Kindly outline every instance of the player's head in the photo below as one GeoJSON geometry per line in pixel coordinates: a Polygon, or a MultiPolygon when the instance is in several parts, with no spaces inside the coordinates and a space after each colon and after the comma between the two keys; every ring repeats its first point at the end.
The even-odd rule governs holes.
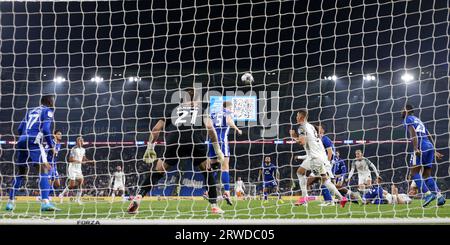
{"type": "Polygon", "coordinates": [[[307,121],[308,115],[308,113],[306,109],[301,109],[297,112],[296,119],[296,120],[298,124],[302,124],[307,121]]]}
{"type": "Polygon", "coordinates": [[[117,166],[116,169],[116,170],[120,172],[122,170],[121,166],[117,166]]]}
{"type": "Polygon", "coordinates": [[[223,104],[223,108],[227,109],[231,109],[232,105],[233,104],[229,101],[224,101],[223,104]]]}
{"type": "Polygon", "coordinates": [[[355,155],[357,159],[361,159],[363,156],[363,155],[362,151],[358,149],[358,150],[355,151],[355,155]]]}
{"type": "Polygon", "coordinates": [[[340,153],[337,149],[335,152],[335,156],[339,158],[340,157],[340,153]]]}
{"type": "Polygon", "coordinates": [[[195,92],[194,88],[190,87],[186,88],[182,91],[182,98],[184,103],[193,103],[195,98],[195,92]]]}
{"type": "Polygon", "coordinates": [[[381,176],[378,176],[375,181],[376,184],[382,184],[383,180],[381,176]]]}
{"type": "Polygon", "coordinates": [[[412,115],[414,113],[414,109],[412,105],[408,104],[407,104],[402,111],[402,116],[403,120],[407,115],[412,115]]]}
{"type": "Polygon", "coordinates": [[[76,141],[76,145],[79,147],[83,146],[84,142],[84,139],[80,136],[81,137],[77,137],[76,141]]]}
{"type": "Polygon", "coordinates": [[[47,107],[52,108],[54,107],[54,99],[53,95],[43,95],[41,98],[40,103],[41,101],[41,105],[43,105],[47,107]]]}
{"type": "Polygon", "coordinates": [[[271,157],[270,156],[266,156],[264,160],[264,161],[266,164],[270,164],[271,162],[271,157]]]}
{"type": "Polygon", "coordinates": [[[238,181],[241,181],[243,179],[240,177],[238,177],[238,181]]]}
{"type": "Polygon", "coordinates": [[[318,122],[315,126],[317,131],[318,131],[319,135],[323,136],[325,133],[325,129],[323,125],[319,123],[318,122]]]}
{"type": "Polygon", "coordinates": [[[54,130],[54,137],[58,142],[62,140],[62,132],[59,130],[54,130]]]}

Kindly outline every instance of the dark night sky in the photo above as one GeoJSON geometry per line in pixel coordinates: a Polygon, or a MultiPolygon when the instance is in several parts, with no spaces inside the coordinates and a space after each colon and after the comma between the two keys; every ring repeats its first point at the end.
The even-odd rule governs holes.
{"type": "MultiPolygon", "coordinates": [[[[242,72],[251,71],[255,77],[254,91],[280,91],[280,127],[279,138],[287,137],[296,109],[306,107],[310,108],[312,121],[321,120],[329,129],[332,139],[366,139],[373,140],[400,139],[404,137],[399,112],[407,101],[419,108],[417,112],[430,131],[438,135],[438,146],[447,157],[438,171],[448,177],[450,98],[449,76],[450,22],[450,0],[375,1],[363,0],[266,1],[223,5],[226,1],[166,1],[159,1],[69,2],[27,2],[0,2],[0,64],[1,68],[0,133],[5,140],[12,137],[27,108],[37,106],[41,93],[57,93],[56,126],[64,131],[67,139],[73,140],[76,135],[83,134],[88,141],[117,140],[144,140],[148,138],[149,125],[176,88],[190,85],[193,81],[202,83],[204,87],[224,92],[251,89],[236,82],[242,72]],[[407,70],[417,78],[407,85],[399,78],[407,70]],[[137,84],[126,82],[126,76],[139,75],[143,80],[137,84]],[[368,73],[375,75],[378,81],[362,82],[362,75],[368,73]],[[57,85],[51,80],[57,75],[65,77],[69,82],[57,85]],[[88,81],[95,75],[103,76],[106,82],[97,84],[88,81]],[[336,82],[320,79],[335,73],[339,78],[336,82]]],[[[405,145],[375,144],[364,146],[369,155],[376,156],[379,164],[385,164],[386,173],[404,178],[405,145]]],[[[280,165],[290,164],[291,146],[281,145],[242,145],[232,148],[241,169],[251,168],[250,152],[255,159],[265,153],[277,152],[280,165]]],[[[130,145],[130,149],[96,148],[96,152],[106,151],[109,158],[134,161],[143,155],[130,145]],[[135,151],[131,157],[128,150],[135,151]]],[[[236,140],[259,139],[260,125],[246,129],[236,140]]],[[[350,157],[352,148],[340,145],[342,155],[350,157]]]]}

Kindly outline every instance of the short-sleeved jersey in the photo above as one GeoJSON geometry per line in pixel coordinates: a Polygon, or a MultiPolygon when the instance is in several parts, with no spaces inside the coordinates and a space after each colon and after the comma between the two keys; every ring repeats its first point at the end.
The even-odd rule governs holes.
{"type": "Polygon", "coordinates": [[[235,185],[236,185],[236,189],[240,188],[238,189],[244,189],[245,187],[244,188],[244,183],[241,179],[240,181],[238,180],[235,185]]]}
{"type": "Polygon", "coordinates": [[[19,126],[18,130],[20,135],[19,140],[20,142],[28,141],[35,144],[42,144],[44,138],[49,146],[53,146],[51,127],[52,127],[54,114],[52,109],[45,106],[39,106],[27,112],[26,116],[19,126]]]}
{"type": "Polygon", "coordinates": [[[298,134],[306,137],[306,143],[304,146],[305,151],[308,156],[314,159],[320,159],[324,161],[327,161],[327,157],[326,155],[324,146],[314,126],[307,122],[306,121],[303,125],[298,128],[298,134]]]}
{"type": "Polygon", "coordinates": [[[273,164],[271,163],[269,164],[263,163],[263,167],[262,165],[263,171],[264,181],[266,182],[273,181],[275,179],[275,175],[277,167],[273,164]]]}
{"type": "Polygon", "coordinates": [[[332,173],[335,175],[345,175],[347,172],[347,167],[344,160],[340,158],[336,157],[335,158],[334,164],[332,168],[332,173]]]}
{"type": "MultiPolygon", "coordinates": [[[[78,161],[82,162],[85,155],[86,150],[82,147],[75,146],[71,149],[70,153],[70,157],[74,158],[77,162],[78,161]]],[[[77,164],[79,163],[76,164],[81,166],[81,164],[77,164]]]]}
{"type": "Polygon", "coordinates": [[[45,148],[47,156],[47,161],[52,164],[56,164],[58,158],[58,154],[61,149],[61,143],[55,142],[57,141],[53,140],[53,144],[56,152],[54,156],[53,153],[48,145],[45,146],[45,148]]]}
{"type": "Polygon", "coordinates": [[[115,173],[114,171],[113,177],[113,181],[112,181],[114,185],[125,185],[125,175],[123,171],[116,171],[115,173]]]}
{"type": "MultiPolygon", "coordinates": [[[[74,158],[77,161],[83,161],[83,159],[85,155],[85,149],[82,147],[75,146],[71,149],[70,153],[70,157],[74,158]]],[[[82,164],[78,163],[70,163],[69,168],[72,168],[70,169],[75,170],[81,172],[81,168],[82,164]]]]}
{"type": "Polygon", "coordinates": [[[356,169],[359,175],[360,174],[370,174],[371,172],[369,166],[370,168],[371,163],[368,159],[363,157],[361,160],[355,160],[354,159],[353,164],[356,169]]]}
{"type": "Polygon", "coordinates": [[[415,130],[418,141],[418,146],[420,150],[425,151],[423,150],[428,150],[433,148],[433,146],[429,139],[428,140],[428,135],[429,133],[422,121],[418,118],[412,115],[407,115],[403,123],[405,127],[406,131],[406,136],[411,138],[415,136],[409,135],[409,131],[408,126],[412,126],[415,130]]]}
{"type": "Polygon", "coordinates": [[[220,143],[221,142],[227,142],[228,140],[228,132],[229,134],[230,127],[227,122],[227,117],[232,115],[232,112],[227,109],[224,108],[224,109],[218,112],[211,113],[211,119],[217,134],[220,143]]]}
{"type": "Polygon", "coordinates": [[[166,145],[181,144],[194,144],[205,143],[207,131],[205,126],[203,120],[207,115],[207,109],[202,108],[201,104],[195,105],[190,103],[188,104],[170,104],[165,107],[164,116],[160,119],[165,121],[165,137],[166,145]]]}

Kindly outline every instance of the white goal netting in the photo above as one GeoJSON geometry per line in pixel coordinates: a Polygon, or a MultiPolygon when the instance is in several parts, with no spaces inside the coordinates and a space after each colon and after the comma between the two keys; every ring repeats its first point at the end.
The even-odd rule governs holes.
{"type": "MultiPolygon", "coordinates": [[[[222,196],[228,188],[224,169],[216,171],[218,206],[224,210],[226,219],[389,218],[450,218],[448,204],[437,207],[439,197],[428,206],[422,207],[424,195],[412,183],[409,165],[413,146],[404,126],[401,112],[408,103],[433,137],[437,152],[443,154],[442,159],[433,159],[431,175],[444,198],[450,185],[449,170],[450,141],[449,2],[444,0],[392,1],[280,1],[234,2],[206,1],[0,1],[0,147],[0,220],[53,218],[66,220],[83,218],[131,220],[138,219],[201,219],[214,217],[207,202],[202,171],[185,158],[167,172],[142,200],[138,214],[127,214],[128,203],[136,196],[141,182],[151,171],[143,159],[151,131],[181,89],[194,87],[211,112],[221,112],[224,101],[232,104],[232,119],[241,132],[229,129],[229,182],[232,205],[227,205],[222,196]],[[289,130],[297,130],[296,113],[303,108],[308,108],[310,123],[322,124],[348,172],[334,172],[345,181],[358,149],[373,163],[382,178],[380,186],[385,192],[379,205],[370,200],[364,206],[356,196],[344,209],[338,204],[325,207],[319,182],[308,186],[308,206],[293,205],[302,196],[296,172],[302,161],[295,158],[306,153],[291,137],[289,130]],[[50,201],[61,211],[41,211],[39,170],[32,166],[25,174],[19,187],[13,188],[20,171],[15,167],[20,123],[32,109],[40,105],[41,95],[53,94],[56,98],[52,129],[62,132],[61,148],[55,161],[61,186],[51,186],[50,201]],[[80,135],[85,139],[86,158],[96,162],[82,164],[83,187],[65,192],[62,201],[59,195],[69,184],[69,169],[70,152],[80,135]],[[268,155],[276,169],[272,174],[276,185],[265,190],[263,162],[268,155]],[[235,195],[238,177],[242,180],[246,189],[243,195],[235,195]],[[242,81],[241,75],[249,72],[255,81],[242,81]],[[118,181],[122,176],[116,173],[118,165],[123,171],[124,187],[118,181]],[[397,199],[412,199],[407,205],[392,200],[397,199]],[[393,193],[393,184],[400,195],[393,193]],[[7,211],[10,202],[13,208],[7,211]],[[11,190],[15,190],[11,201],[11,190]]],[[[353,178],[341,186],[363,197],[373,186],[366,184],[364,192],[360,187],[362,175],[355,170],[353,178]]],[[[162,157],[166,149],[164,131],[156,141],[155,148],[158,157],[162,157]]],[[[372,184],[376,182],[376,173],[371,171],[372,184]]]]}

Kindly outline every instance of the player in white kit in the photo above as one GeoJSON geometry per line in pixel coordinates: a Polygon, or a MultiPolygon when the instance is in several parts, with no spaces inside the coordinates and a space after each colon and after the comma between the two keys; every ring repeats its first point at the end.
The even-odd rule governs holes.
{"type": "Polygon", "coordinates": [[[112,186],[111,203],[113,202],[116,195],[120,195],[121,196],[123,201],[126,201],[124,200],[125,190],[125,175],[123,171],[122,170],[121,166],[117,166],[116,169],[116,170],[113,174],[110,181],[110,186],[112,186]]]}
{"type": "Polygon", "coordinates": [[[375,173],[377,178],[379,177],[379,174],[377,169],[373,163],[369,160],[363,156],[363,154],[361,150],[356,150],[355,152],[356,158],[352,163],[351,169],[348,176],[347,181],[348,184],[352,177],[356,168],[358,175],[358,187],[360,191],[364,193],[364,190],[365,192],[367,186],[371,186],[372,184],[371,172],[369,168],[371,168],[374,172],[375,173]]]}
{"type": "Polygon", "coordinates": [[[244,197],[245,195],[245,188],[244,183],[241,178],[242,177],[238,177],[238,179],[235,184],[235,197],[237,198],[244,197]]]}
{"type": "Polygon", "coordinates": [[[331,194],[336,196],[340,201],[341,206],[344,207],[347,201],[347,198],[341,195],[335,186],[327,175],[325,165],[328,160],[325,152],[326,152],[319,135],[314,126],[307,122],[308,114],[307,110],[300,110],[297,113],[296,120],[299,125],[298,134],[293,130],[290,130],[290,136],[303,146],[306,152],[306,158],[302,163],[297,172],[298,177],[302,193],[302,197],[297,201],[296,205],[300,205],[307,204],[307,181],[306,172],[311,171],[316,176],[321,176],[321,184],[325,185],[331,193],[331,194]]]}
{"type": "Polygon", "coordinates": [[[82,192],[82,186],[84,181],[84,177],[82,173],[82,164],[88,163],[92,163],[96,164],[94,160],[90,160],[86,158],[86,151],[84,147],[84,141],[82,137],[78,137],[76,141],[76,145],[71,149],[69,157],[69,165],[67,171],[67,177],[69,181],[69,185],[67,186],[59,196],[61,204],[63,201],[64,194],[78,186],[78,190],[76,198],[76,202],[82,206],[81,198],[82,192]]]}

